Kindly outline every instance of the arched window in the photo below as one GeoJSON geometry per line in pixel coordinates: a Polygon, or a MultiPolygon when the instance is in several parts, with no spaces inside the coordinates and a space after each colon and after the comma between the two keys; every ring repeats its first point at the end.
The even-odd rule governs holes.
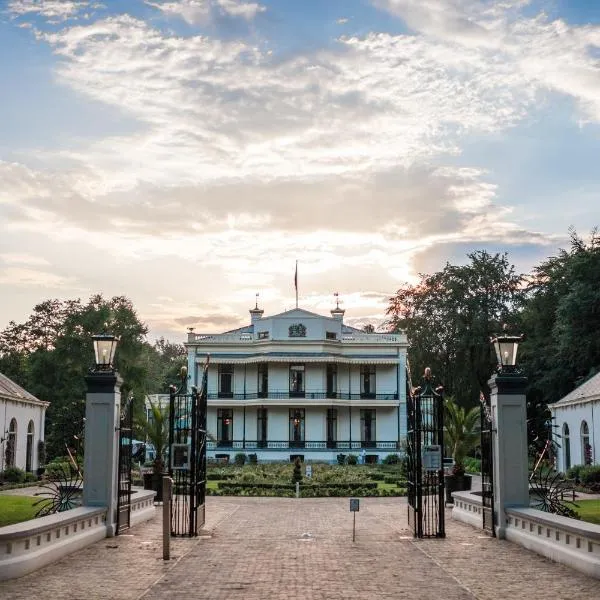
{"type": "Polygon", "coordinates": [[[34,435],[34,424],[32,420],[29,421],[27,433],[26,456],[26,471],[30,473],[33,469],[33,457],[34,435]]]}
{"type": "Polygon", "coordinates": [[[570,434],[568,424],[564,422],[563,427],[562,439],[563,451],[563,463],[564,471],[568,470],[571,466],[570,438],[570,434]]]}
{"type": "Polygon", "coordinates": [[[581,452],[582,460],[583,464],[588,465],[592,463],[592,450],[591,446],[589,442],[589,428],[587,422],[584,420],[581,425],[581,452]]]}
{"type": "Polygon", "coordinates": [[[5,453],[5,463],[7,468],[15,466],[17,438],[17,422],[15,418],[13,418],[10,423],[8,432],[7,443],[5,453]]]}

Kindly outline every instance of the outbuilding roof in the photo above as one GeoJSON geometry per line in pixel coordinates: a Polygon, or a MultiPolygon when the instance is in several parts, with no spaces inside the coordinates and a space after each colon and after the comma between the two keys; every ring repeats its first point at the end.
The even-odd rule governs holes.
{"type": "Polygon", "coordinates": [[[48,405],[49,403],[41,400],[36,397],[17,384],[6,376],[0,373],[0,398],[13,400],[35,404],[39,404],[48,405]]]}
{"type": "Polygon", "coordinates": [[[600,373],[598,373],[573,390],[559,401],[551,405],[552,408],[583,403],[600,399],[600,373]]]}

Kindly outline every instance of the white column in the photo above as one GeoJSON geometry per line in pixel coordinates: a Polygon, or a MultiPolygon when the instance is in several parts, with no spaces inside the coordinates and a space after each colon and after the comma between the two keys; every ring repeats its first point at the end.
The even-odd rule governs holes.
{"type": "Polygon", "coordinates": [[[118,448],[120,417],[120,386],[123,380],[115,373],[92,373],[86,379],[88,390],[86,397],[85,444],[84,465],[83,506],[104,506],[108,507],[107,526],[107,536],[115,535],[118,488],[118,448]]]}
{"type": "Polygon", "coordinates": [[[516,375],[508,375],[498,374],[490,379],[493,439],[494,506],[496,518],[496,536],[501,539],[505,538],[506,522],[505,507],[529,507],[528,456],[526,404],[525,389],[527,378],[516,375]]]}

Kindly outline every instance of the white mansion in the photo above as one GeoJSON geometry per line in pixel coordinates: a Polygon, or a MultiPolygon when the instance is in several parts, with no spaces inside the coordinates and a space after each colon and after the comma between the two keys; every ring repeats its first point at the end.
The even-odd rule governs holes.
{"type": "Polygon", "coordinates": [[[190,332],[186,343],[191,384],[200,387],[204,362],[210,354],[208,374],[208,431],[215,440],[208,443],[208,454],[210,458],[256,453],[259,460],[286,460],[299,455],[308,460],[335,461],[337,454],[364,454],[368,460],[380,459],[397,450],[406,433],[406,362],[407,340],[405,334],[367,333],[343,324],[344,309],[334,308],[330,318],[298,308],[265,318],[264,311],[256,307],[250,310],[251,324],[239,329],[219,334],[201,334],[190,332]]]}

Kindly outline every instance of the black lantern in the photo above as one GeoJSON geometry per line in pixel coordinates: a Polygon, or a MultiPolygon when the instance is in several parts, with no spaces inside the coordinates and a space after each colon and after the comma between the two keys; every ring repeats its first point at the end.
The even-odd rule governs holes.
{"type": "Polygon", "coordinates": [[[499,372],[505,374],[517,372],[516,363],[518,347],[523,337],[522,335],[516,336],[503,334],[491,339],[491,342],[494,346],[498,362],[498,368],[499,372]]]}
{"type": "Polygon", "coordinates": [[[117,344],[119,340],[119,337],[108,334],[101,334],[92,336],[95,355],[95,371],[114,371],[114,358],[117,344]]]}

